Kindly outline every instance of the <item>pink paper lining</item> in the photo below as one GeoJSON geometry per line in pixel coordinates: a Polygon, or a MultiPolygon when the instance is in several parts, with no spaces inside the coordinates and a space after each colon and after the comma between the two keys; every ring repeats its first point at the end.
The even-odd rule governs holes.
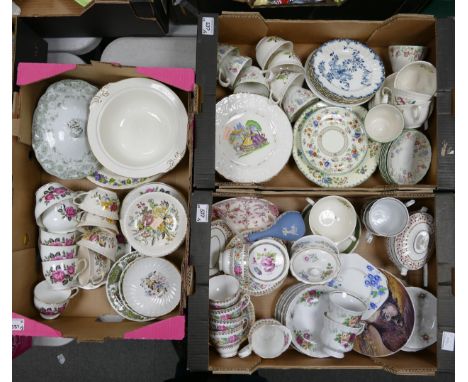
{"type": "Polygon", "coordinates": [[[136,67],[136,71],[144,76],[149,77],[180,89],[189,92],[193,91],[195,82],[195,73],[193,69],[189,68],[170,68],[148,67],[136,67]]]}
{"type": "Polygon", "coordinates": [[[50,78],[69,71],[76,69],[77,65],[75,64],[63,64],[41,63],[18,63],[17,80],[17,85],[26,85],[34,83],[45,79],[50,78]]]}
{"type": "Polygon", "coordinates": [[[12,330],[12,335],[20,336],[53,337],[62,337],[61,332],[46,325],[21,315],[17,314],[13,312],[11,317],[14,319],[24,320],[24,330],[12,330]]]}
{"type": "Polygon", "coordinates": [[[149,324],[144,327],[125,333],[123,337],[125,339],[139,339],[162,340],[182,340],[185,336],[185,316],[176,316],[165,320],[151,324],[149,324]]]}

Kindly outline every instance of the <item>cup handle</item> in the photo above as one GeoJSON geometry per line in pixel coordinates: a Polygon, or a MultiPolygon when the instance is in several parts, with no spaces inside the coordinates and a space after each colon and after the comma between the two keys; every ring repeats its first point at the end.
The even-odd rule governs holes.
{"type": "Polygon", "coordinates": [[[82,273],[89,265],[88,261],[86,258],[82,258],[78,260],[77,265],[78,265],[77,268],[78,268],[81,266],[79,265],[84,263],[84,267],[78,271],[77,272],[75,275],[75,277],[76,277],[82,273]]]}
{"type": "Polygon", "coordinates": [[[388,104],[391,98],[392,94],[391,89],[387,87],[384,87],[382,91],[383,96],[382,99],[382,103],[388,104]]]}
{"type": "Polygon", "coordinates": [[[307,196],[306,201],[307,201],[309,205],[314,206],[315,202],[315,201],[308,197],[307,196]]]}
{"type": "Polygon", "coordinates": [[[224,74],[220,71],[218,76],[218,80],[221,86],[226,87],[230,86],[229,85],[229,82],[222,78],[222,74],[224,74]]]}
{"type": "Polygon", "coordinates": [[[402,267],[400,270],[401,277],[402,276],[407,276],[408,270],[407,268],[402,267]]]}
{"type": "Polygon", "coordinates": [[[420,210],[420,212],[425,213],[429,212],[428,211],[428,208],[424,206],[424,208],[423,206],[420,210]]]}
{"type": "Polygon", "coordinates": [[[369,244],[371,244],[373,240],[373,236],[374,237],[372,233],[368,232],[366,234],[366,242],[369,244]]]}
{"type": "Polygon", "coordinates": [[[238,356],[241,358],[245,358],[251,355],[252,351],[251,345],[249,344],[248,344],[240,350],[238,352],[238,356]]]}
{"type": "Polygon", "coordinates": [[[408,201],[405,203],[405,206],[408,208],[415,204],[415,200],[413,199],[408,201]]]}
{"type": "Polygon", "coordinates": [[[71,294],[69,298],[70,299],[74,298],[78,293],[79,292],[79,288],[75,287],[71,289],[71,294]]]}
{"type": "Polygon", "coordinates": [[[241,299],[241,309],[242,311],[245,310],[248,306],[250,302],[250,295],[243,295],[241,299]]]}
{"type": "Polygon", "coordinates": [[[265,80],[268,84],[274,80],[274,73],[270,70],[266,69],[268,70],[263,70],[260,72],[264,75],[265,79],[265,80]]]}
{"type": "Polygon", "coordinates": [[[82,193],[78,193],[73,199],[73,203],[79,206],[82,204],[83,204],[84,200],[81,200],[82,197],[87,195],[89,193],[87,192],[80,192],[82,193]]]}
{"type": "Polygon", "coordinates": [[[269,101],[277,105],[281,102],[280,101],[274,98],[274,95],[270,89],[269,101]]]}

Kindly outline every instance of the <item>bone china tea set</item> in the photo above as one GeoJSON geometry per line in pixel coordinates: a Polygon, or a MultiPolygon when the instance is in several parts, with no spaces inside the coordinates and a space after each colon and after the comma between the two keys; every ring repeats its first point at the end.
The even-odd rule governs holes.
{"type": "MultiPolygon", "coordinates": [[[[253,353],[262,358],[276,358],[290,348],[310,357],[321,358],[329,357],[342,358],[352,350],[370,357],[384,357],[400,351],[419,351],[433,344],[437,338],[437,299],[426,290],[409,286],[387,270],[378,267],[359,254],[359,249],[372,244],[375,239],[385,242],[387,253],[380,254],[404,276],[409,272],[423,268],[431,256],[434,246],[434,222],[426,207],[413,207],[415,200],[402,201],[388,196],[365,201],[358,212],[351,201],[341,196],[330,195],[320,198],[305,198],[303,212],[287,211],[280,213],[280,208],[268,200],[254,197],[238,197],[215,202],[212,207],[209,296],[210,344],[223,358],[248,357],[253,353]],[[275,290],[278,297],[275,301],[273,317],[256,320],[256,304],[275,290]]],[[[269,305],[274,300],[267,298],[269,305]]]]}
{"type": "Polygon", "coordinates": [[[374,50],[360,42],[348,39],[337,39],[326,42],[310,53],[304,65],[294,51],[293,43],[276,36],[266,36],[256,44],[255,59],[241,55],[237,47],[225,44],[218,44],[217,64],[219,85],[234,92],[218,101],[216,108],[215,168],[218,173],[227,180],[238,183],[263,183],[277,176],[292,156],[300,172],[309,180],[318,186],[330,188],[346,188],[358,186],[370,178],[377,168],[384,182],[394,185],[415,185],[423,180],[431,164],[431,143],[425,134],[417,129],[423,126],[428,129],[427,121],[433,110],[433,101],[437,86],[436,69],[432,64],[423,60],[427,52],[424,46],[393,45],[387,48],[393,73],[386,77],[382,60],[374,50]]]}
{"type": "Polygon", "coordinates": [[[150,321],[171,312],[179,305],[181,294],[181,275],[179,269],[163,257],[175,252],[185,240],[188,226],[188,208],[184,196],[172,186],[153,181],[173,169],[185,155],[187,143],[188,115],[182,102],[170,88],[160,82],[144,78],[131,78],[108,84],[99,89],[82,80],[67,79],[52,83],[40,98],[34,113],[32,127],[32,144],[37,160],[46,172],[62,180],[86,179],[93,183],[95,188],[88,191],[74,191],[58,182],[47,183],[36,191],[35,217],[39,230],[39,251],[44,279],[34,288],[34,304],[43,319],[56,319],[63,313],[69,302],[83,290],[91,290],[104,286],[110,306],[121,316],[132,321],[150,321]],[[122,201],[114,190],[126,195],[122,201]]]}

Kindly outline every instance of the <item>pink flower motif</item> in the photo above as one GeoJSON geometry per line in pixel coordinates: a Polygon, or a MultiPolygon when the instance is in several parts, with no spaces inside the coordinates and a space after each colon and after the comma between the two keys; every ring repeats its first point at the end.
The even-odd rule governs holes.
{"type": "Polygon", "coordinates": [[[77,210],[73,207],[70,206],[65,208],[65,212],[66,216],[70,219],[76,216],[77,212],[77,210]]]}
{"type": "Polygon", "coordinates": [[[242,273],[242,267],[238,265],[235,265],[234,270],[235,275],[241,275],[242,273]]]}
{"type": "Polygon", "coordinates": [[[53,192],[57,194],[58,195],[64,195],[67,191],[67,189],[62,187],[60,188],[56,188],[53,192]]]}
{"type": "Polygon", "coordinates": [[[44,199],[47,201],[50,201],[54,199],[54,194],[52,193],[47,193],[49,194],[45,195],[44,199]]]}
{"type": "Polygon", "coordinates": [[[231,336],[228,338],[228,343],[234,343],[237,341],[238,337],[235,335],[231,336]]]}
{"type": "Polygon", "coordinates": [[[269,257],[265,257],[261,259],[261,264],[266,272],[272,272],[275,268],[275,264],[273,259],[269,257]]]}
{"type": "Polygon", "coordinates": [[[95,234],[90,235],[89,240],[92,241],[97,241],[95,242],[99,241],[99,235],[97,233],[93,233],[95,234]]]}
{"type": "Polygon", "coordinates": [[[69,259],[73,258],[74,254],[74,251],[69,251],[71,252],[67,252],[65,255],[65,258],[68,259],[69,259]]]}
{"type": "Polygon", "coordinates": [[[69,246],[74,245],[74,240],[72,239],[66,239],[65,242],[65,246],[69,246]]]}
{"type": "Polygon", "coordinates": [[[144,215],[144,225],[146,226],[150,226],[154,220],[154,218],[152,214],[148,214],[144,215]]]}
{"type": "Polygon", "coordinates": [[[55,270],[51,275],[51,280],[54,282],[61,282],[64,280],[65,276],[65,275],[64,271],[60,270],[55,270]]]}
{"type": "Polygon", "coordinates": [[[71,266],[67,266],[66,269],[66,270],[69,275],[73,275],[75,272],[75,266],[73,265],[69,265],[71,266]]]}
{"type": "Polygon", "coordinates": [[[110,211],[117,211],[118,207],[117,209],[117,205],[116,203],[112,203],[110,206],[110,211]]]}

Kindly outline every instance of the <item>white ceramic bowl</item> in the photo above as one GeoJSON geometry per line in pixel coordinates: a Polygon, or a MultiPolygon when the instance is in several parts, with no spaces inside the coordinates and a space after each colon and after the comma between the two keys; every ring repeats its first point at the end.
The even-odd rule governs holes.
{"type": "Polygon", "coordinates": [[[365,129],[369,137],[375,141],[382,143],[390,142],[396,139],[400,135],[403,130],[405,123],[403,116],[400,110],[393,105],[385,104],[380,104],[369,110],[364,121],[365,129]]]}
{"type": "Polygon", "coordinates": [[[374,202],[370,208],[367,215],[367,221],[373,231],[379,235],[389,237],[396,236],[404,230],[408,222],[409,216],[407,208],[402,202],[394,198],[386,197],[387,198],[382,198],[374,202]]]}
{"type": "Polygon", "coordinates": [[[96,157],[102,165],[111,171],[123,176],[140,177],[145,177],[169,171],[181,160],[185,153],[187,141],[188,117],[185,107],[177,95],[167,86],[159,82],[144,78],[132,78],[109,84],[102,88],[93,99],[90,106],[90,114],[88,122],[88,137],[91,148],[96,157]]]}

